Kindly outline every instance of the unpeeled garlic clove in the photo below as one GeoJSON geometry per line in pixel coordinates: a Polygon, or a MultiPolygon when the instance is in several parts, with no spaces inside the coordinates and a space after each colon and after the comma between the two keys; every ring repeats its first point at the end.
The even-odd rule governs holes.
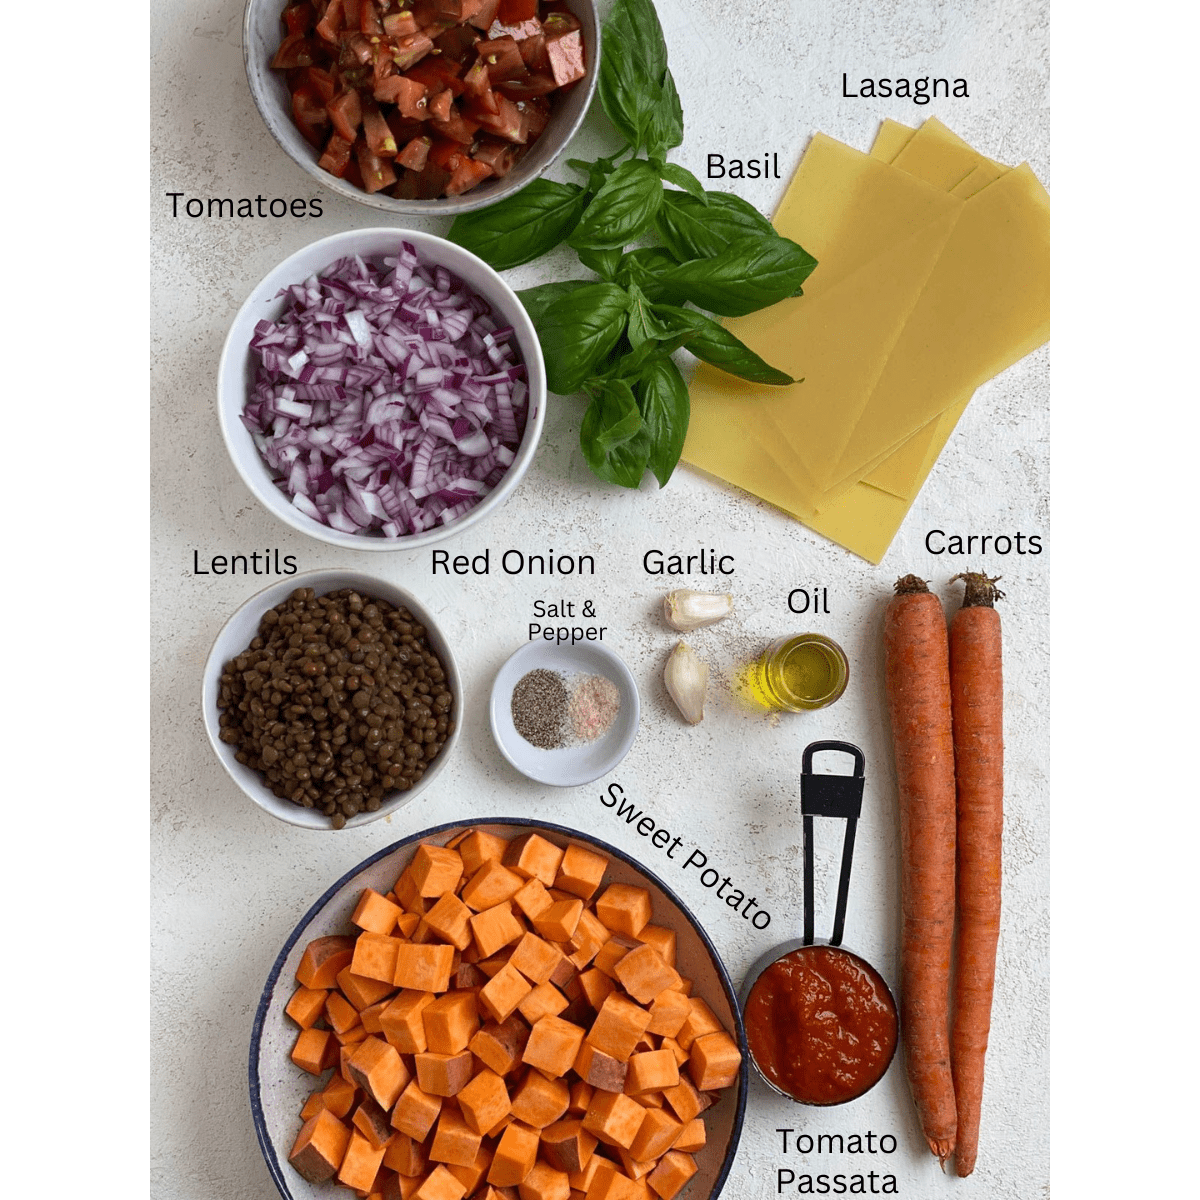
{"type": "Polygon", "coordinates": [[[685,720],[692,724],[698,724],[703,718],[709,672],[709,667],[681,640],[668,659],[664,673],[664,679],[667,690],[685,720]]]}
{"type": "Polygon", "coordinates": [[[687,632],[716,623],[731,614],[733,606],[732,594],[716,594],[687,589],[679,589],[666,594],[663,604],[666,622],[676,630],[687,632]]]}

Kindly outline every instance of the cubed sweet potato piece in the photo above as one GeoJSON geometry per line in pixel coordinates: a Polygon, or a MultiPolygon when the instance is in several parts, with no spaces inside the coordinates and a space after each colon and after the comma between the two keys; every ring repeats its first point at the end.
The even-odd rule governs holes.
{"type": "Polygon", "coordinates": [[[694,1084],[701,1091],[712,1091],[729,1086],[736,1079],[741,1061],[741,1055],[736,1043],[731,1036],[723,1031],[700,1035],[695,1038],[690,1048],[688,1070],[694,1084]]]}
{"type": "Polygon", "coordinates": [[[580,973],[579,980],[582,992],[588,1003],[594,1010],[599,1011],[605,1000],[612,993],[617,990],[616,983],[612,977],[593,967],[580,973]]]}
{"type": "Polygon", "coordinates": [[[370,978],[355,974],[348,965],[337,975],[337,986],[342,993],[359,1012],[395,992],[395,985],[389,982],[370,978]]]}
{"type": "Polygon", "coordinates": [[[404,1133],[397,1132],[388,1145],[384,1155],[383,1165],[403,1176],[411,1177],[419,1177],[425,1174],[428,1164],[428,1157],[422,1142],[404,1133]]]}
{"type": "Polygon", "coordinates": [[[423,1090],[432,1095],[447,1097],[456,1095],[469,1081],[473,1073],[473,1058],[469,1049],[456,1054],[422,1053],[413,1056],[418,1080],[423,1090]]]}
{"type": "Polygon", "coordinates": [[[445,1165],[439,1164],[421,1184],[413,1196],[413,1200],[461,1200],[466,1194],[466,1186],[450,1172],[445,1165]]]}
{"type": "Polygon", "coordinates": [[[370,1143],[375,1148],[385,1148],[396,1134],[390,1125],[388,1113],[369,1096],[365,1096],[352,1115],[352,1124],[370,1143]]]}
{"type": "Polygon", "coordinates": [[[464,1051],[480,1024],[475,993],[468,991],[454,991],[439,997],[422,1010],[428,1051],[451,1055],[464,1051]]]}
{"type": "Polygon", "coordinates": [[[394,1046],[379,1037],[369,1036],[357,1048],[347,1064],[347,1074],[349,1078],[363,1088],[385,1109],[391,1109],[410,1079],[410,1073],[394,1046]]]}
{"type": "Polygon", "coordinates": [[[381,1017],[383,1012],[391,1002],[391,995],[368,1006],[359,1013],[363,1028],[367,1033],[383,1035],[381,1017]]]}
{"type": "Polygon", "coordinates": [[[326,1085],[322,1093],[324,1106],[339,1118],[345,1118],[350,1112],[358,1095],[358,1087],[343,1075],[335,1073],[326,1085]]]}
{"type": "Polygon", "coordinates": [[[427,899],[437,898],[456,889],[463,874],[463,861],[459,852],[430,844],[422,844],[416,852],[408,869],[421,897],[427,899]]]}
{"type": "Polygon", "coordinates": [[[650,1020],[650,1012],[635,1004],[621,993],[615,991],[606,997],[587,1035],[587,1041],[598,1049],[621,1061],[627,1061],[641,1038],[645,1033],[650,1020]]]}
{"type": "Polygon", "coordinates": [[[472,1037],[469,1047],[473,1054],[499,1075],[506,1075],[520,1062],[530,1035],[529,1026],[516,1015],[511,1015],[503,1022],[486,1024],[472,1037]]]}
{"type": "Polygon", "coordinates": [[[594,1088],[615,1092],[624,1091],[627,1075],[627,1063],[619,1060],[599,1050],[586,1040],[581,1046],[575,1060],[574,1069],[581,1079],[594,1088]]]}
{"type": "Polygon", "coordinates": [[[706,1127],[702,1118],[697,1117],[686,1124],[677,1138],[672,1145],[673,1149],[688,1153],[694,1153],[706,1146],[706,1127]]]}
{"type": "Polygon", "coordinates": [[[487,1182],[498,1187],[517,1187],[528,1175],[536,1161],[539,1138],[539,1132],[515,1121],[505,1128],[495,1151],[492,1163],[487,1175],[487,1182]]]}
{"type": "Polygon", "coordinates": [[[635,1200],[637,1193],[633,1183],[623,1171],[610,1161],[595,1154],[584,1173],[592,1172],[586,1191],[586,1200],[635,1200]]]}
{"type": "Polygon", "coordinates": [[[595,903],[595,913],[608,929],[635,939],[650,919],[652,908],[650,893],[647,889],[633,885],[614,883],[609,885],[595,903]]]}
{"type": "Polygon", "coordinates": [[[485,1143],[480,1146],[472,1163],[468,1164],[447,1164],[447,1168],[465,1187],[468,1195],[474,1194],[482,1182],[491,1164],[493,1155],[488,1145],[485,1143]]]}
{"type": "Polygon", "coordinates": [[[502,1077],[490,1068],[484,1066],[456,1096],[464,1120],[476,1133],[485,1134],[492,1130],[511,1109],[509,1093],[502,1077]]]}
{"type": "Polygon", "coordinates": [[[625,1089],[628,1094],[662,1090],[677,1085],[679,1078],[678,1064],[669,1050],[659,1049],[631,1055],[629,1062],[629,1069],[625,1089]]]}
{"type": "Polygon", "coordinates": [[[570,1200],[570,1187],[567,1173],[554,1167],[547,1162],[539,1159],[519,1186],[520,1200],[570,1200]]]}
{"type": "Polygon", "coordinates": [[[651,945],[656,950],[667,965],[674,967],[676,962],[677,936],[674,930],[669,928],[652,924],[647,924],[638,935],[638,939],[643,943],[651,945]]]}
{"type": "Polygon", "coordinates": [[[541,1131],[541,1151],[549,1163],[561,1171],[570,1172],[580,1171],[586,1166],[599,1141],[590,1131],[583,1129],[581,1121],[576,1117],[557,1121],[541,1131]]]}
{"type": "Polygon", "coordinates": [[[319,938],[308,944],[296,969],[296,980],[309,989],[328,989],[335,986],[337,973],[352,962],[355,942],[353,938],[339,935],[319,938]]]}
{"type": "Polygon", "coordinates": [[[663,1200],[672,1200],[697,1171],[696,1163],[690,1154],[672,1150],[667,1152],[654,1170],[648,1177],[649,1186],[663,1200]]]}
{"type": "Polygon", "coordinates": [[[498,1022],[505,1021],[532,990],[531,985],[519,971],[509,963],[504,965],[480,990],[479,999],[484,1009],[498,1022]]]}
{"type": "Polygon", "coordinates": [[[698,1036],[723,1030],[723,1026],[706,1003],[698,997],[689,997],[689,1014],[676,1035],[676,1039],[683,1048],[690,1051],[692,1043],[698,1036]]]}
{"type": "Polygon", "coordinates": [[[424,916],[425,924],[442,940],[450,943],[459,950],[465,950],[471,941],[471,930],[469,926],[470,910],[454,893],[445,893],[424,916]]]}
{"type": "Polygon", "coordinates": [[[598,889],[608,865],[607,859],[581,846],[574,845],[567,846],[553,885],[586,901],[591,899],[598,889]]]}
{"type": "Polygon", "coordinates": [[[289,1156],[289,1160],[298,1173],[310,1183],[321,1183],[332,1179],[341,1166],[351,1137],[351,1130],[327,1109],[323,1108],[303,1123],[289,1156]]]}
{"type": "Polygon", "coordinates": [[[582,1126],[607,1145],[630,1148],[647,1113],[646,1109],[625,1094],[597,1090],[587,1112],[582,1119],[582,1126]]]}
{"type": "Polygon", "coordinates": [[[474,875],[485,862],[491,860],[502,861],[508,843],[507,839],[494,834],[479,830],[473,830],[454,847],[462,858],[465,876],[469,878],[474,875]]]}
{"type": "Polygon", "coordinates": [[[555,902],[541,914],[532,918],[533,925],[541,936],[552,942],[565,942],[573,936],[582,914],[583,904],[581,899],[573,898],[555,902]]]}
{"type": "Polygon", "coordinates": [[[381,935],[391,934],[402,911],[400,907],[373,889],[368,887],[363,892],[350,921],[366,931],[381,935]]]}
{"type": "Polygon", "coordinates": [[[423,1052],[428,1049],[422,1013],[425,1008],[436,999],[434,993],[406,988],[390,1001],[380,1014],[381,1031],[388,1042],[395,1046],[402,1053],[413,1054],[423,1052]]]}
{"type": "Polygon", "coordinates": [[[649,1008],[651,1019],[647,1029],[649,1033],[674,1039],[691,1011],[689,999],[679,991],[668,989],[659,994],[649,1008]]]}
{"type": "Polygon", "coordinates": [[[526,931],[514,915],[510,903],[506,901],[476,914],[470,920],[473,936],[482,959],[490,958],[503,948],[519,940],[526,931]]]}
{"type": "Polygon", "coordinates": [[[482,1142],[482,1135],[470,1127],[459,1110],[451,1105],[445,1105],[440,1115],[433,1140],[429,1150],[430,1161],[468,1166],[473,1163],[482,1142]]]}
{"type": "Polygon", "coordinates": [[[529,1039],[525,1047],[523,1057],[525,1063],[538,1068],[554,1076],[564,1075],[572,1067],[586,1031],[581,1027],[554,1016],[548,1016],[543,1018],[532,1027],[529,1039]]]}
{"type": "Polygon", "coordinates": [[[528,919],[533,920],[553,906],[554,901],[543,883],[538,878],[529,878],[512,897],[512,902],[528,919]]]}
{"type": "Polygon", "coordinates": [[[397,1101],[391,1115],[391,1125],[419,1143],[424,1141],[433,1127],[441,1111],[442,1099],[423,1090],[417,1080],[412,1080],[397,1101]]]}
{"type": "Polygon", "coordinates": [[[477,912],[492,908],[512,899],[523,885],[523,878],[495,859],[485,861],[462,888],[461,899],[468,907],[477,912]]]}
{"type": "Polygon", "coordinates": [[[646,1111],[636,1136],[628,1148],[629,1152],[635,1159],[643,1161],[657,1159],[672,1147],[684,1128],[684,1124],[663,1109],[651,1109],[646,1111]]]}
{"type": "MultiPolygon", "coordinates": [[[[635,1187],[652,1171],[657,1164],[657,1160],[651,1160],[647,1161],[636,1158],[631,1151],[620,1148],[616,1149],[617,1158],[625,1174],[634,1181],[635,1187]]],[[[652,1193],[650,1193],[648,1200],[652,1200],[652,1193]]]]}
{"type": "Polygon", "coordinates": [[[329,1025],[336,1033],[341,1034],[361,1023],[358,1010],[338,991],[328,993],[324,1012],[329,1025]]]}
{"type": "Polygon", "coordinates": [[[614,973],[616,978],[633,999],[644,1005],[650,1005],[662,993],[678,985],[681,981],[679,974],[664,961],[656,949],[648,944],[641,944],[630,950],[615,964],[614,973]]]}
{"type": "Polygon", "coordinates": [[[562,1078],[548,1079],[537,1071],[532,1070],[527,1072],[522,1082],[512,1096],[511,1110],[515,1119],[533,1128],[542,1129],[560,1119],[566,1112],[569,1102],[569,1086],[562,1078]]]}
{"type": "Polygon", "coordinates": [[[532,1025],[545,1016],[559,1016],[568,1006],[568,999],[551,983],[547,982],[539,985],[525,995],[518,1005],[522,1017],[532,1025]]]}
{"type": "Polygon", "coordinates": [[[454,947],[447,944],[436,944],[420,945],[408,943],[399,945],[396,956],[394,983],[397,987],[435,993],[447,991],[454,960],[454,947]]]}
{"type": "Polygon", "coordinates": [[[524,879],[537,878],[547,887],[553,886],[564,855],[564,851],[537,833],[528,833],[510,841],[504,857],[504,864],[524,879]]]}
{"type": "Polygon", "coordinates": [[[311,989],[300,985],[294,992],[284,1012],[303,1029],[311,1028],[323,1013],[326,999],[329,994],[327,989],[311,989]]]}
{"type": "Polygon", "coordinates": [[[571,1085],[571,1098],[567,1114],[582,1117],[590,1105],[591,1099],[595,1091],[594,1087],[583,1080],[577,1079],[571,1085]]]}
{"type": "Polygon", "coordinates": [[[400,874],[393,888],[393,893],[397,902],[406,913],[422,916],[432,905],[432,900],[425,899],[421,894],[419,886],[414,877],[410,866],[400,874]]]}
{"type": "Polygon", "coordinates": [[[511,965],[536,984],[547,982],[561,963],[563,956],[557,948],[535,934],[526,932],[521,938],[513,950],[509,960],[511,965]]]}
{"type": "Polygon", "coordinates": [[[682,1122],[689,1122],[698,1116],[705,1109],[706,1105],[701,1095],[686,1076],[681,1075],[679,1083],[674,1087],[663,1089],[664,1099],[682,1122]]]}
{"type": "Polygon", "coordinates": [[[410,938],[420,923],[422,918],[420,914],[413,912],[403,912],[398,919],[395,934],[404,938],[410,938]]]}
{"type": "Polygon", "coordinates": [[[353,1130],[337,1176],[339,1182],[350,1188],[368,1192],[376,1177],[384,1156],[384,1148],[374,1148],[361,1133],[353,1130]]]}
{"type": "Polygon", "coordinates": [[[298,1036],[291,1052],[291,1059],[297,1066],[311,1074],[318,1075],[336,1062],[338,1045],[331,1031],[315,1028],[303,1029],[298,1036]]]}

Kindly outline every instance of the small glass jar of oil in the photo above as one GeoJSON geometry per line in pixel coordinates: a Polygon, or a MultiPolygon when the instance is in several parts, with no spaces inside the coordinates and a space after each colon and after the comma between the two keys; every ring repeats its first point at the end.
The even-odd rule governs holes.
{"type": "Polygon", "coordinates": [[[831,704],[841,697],[848,683],[849,665],[845,653],[837,643],[823,635],[808,633],[777,640],[767,647],[746,673],[746,684],[752,700],[766,709],[798,712],[816,710],[831,704]]]}

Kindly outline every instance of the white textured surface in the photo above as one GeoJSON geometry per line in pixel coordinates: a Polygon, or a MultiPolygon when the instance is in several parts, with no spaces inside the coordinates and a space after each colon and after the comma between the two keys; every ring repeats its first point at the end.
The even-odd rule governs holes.
{"type": "MultiPolygon", "coordinates": [[[[923,1148],[899,1063],[872,1095],[848,1107],[824,1112],[785,1105],[756,1082],[728,1196],[775,1196],[775,1172],[894,1172],[903,1196],[1036,1200],[1048,1182],[1048,555],[947,561],[924,551],[926,529],[1047,535],[1048,352],[1037,352],[978,393],[881,568],[873,568],[757,502],[680,471],[665,493],[626,493],[595,481],[576,450],[580,401],[553,401],[541,449],[526,481],[496,518],[450,543],[458,554],[516,549],[596,554],[597,577],[582,581],[430,576],[428,551],[384,557],[337,551],[290,532],[259,507],[237,479],[221,445],[214,412],[215,365],[228,322],[252,285],[277,261],[319,235],[378,222],[372,210],[327,198],[322,220],[172,220],[166,195],[307,198],[316,192],[273,144],[252,106],[242,73],[238,0],[167,0],[154,14],[154,483],[154,1018],[152,1195],[158,1200],[269,1198],[273,1190],[256,1146],[245,1090],[250,1019],[272,960],[299,916],[333,879],[388,841],[442,821],[496,815],[546,816],[642,854],[703,920],[736,979],[767,946],[796,932],[799,901],[797,791],[800,752],[809,741],[828,736],[857,742],[867,754],[868,782],[850,905],[848,941],[895,982],[897,971],[896,813],[880,681],[879,619],[894,577],[915,570],[947,597],[946,579],[968,564],[1004,575],[1008,762],[1005,909],[978,1171],[966,1182],[943,1176],[923,1148]],[[295,555],[301,569],[338,565],[376,572],[413,590],[437,613],[458,654],[465,681],[464,736],[453,765],[433,790],[391,819],[350,834],[306,834],[263,815],[228,780],[205,741],[198,708],[200,672],[213,636],[231,610],[270,579],[192,575],[192,558],[270,548],[295,555]],[[643,725],[631,754],[610,779],[564,792],[532,786],[504,763],[489,738],[485,707],[492,676],[524,636],[534,599],[593,599],[607,640],[629,663],[642,691],[643,725]],[[659,580],[642,573],[640,556],[651,547],[692,553],[705,546],[736,555],[734,618],[688,637],[721,676],[776,635],[811,627],[842,642],[853,667],[847,695],[827,712],[775,722],[742,714],[715,688],[705,722],[693,730],[674,717],[659,678],[674,639],[657,617],[657,599],[669,586],[707,586],[700,578],[659,580]],[[616,781],[655,820],[708,853],[709,861],[774,915],[770,929],[759,933],[598,803],[602,784],[616,781]],[[782,1156],[777,1127],[815,1133],[895,1133],[901,1146],[893,1156],[782,1156]],[[831,616],[795,618],[785,608],[790,588],[828,586],[831,616]]],[[[734,184],[742,196],[769,213],[815,129],[866,149],[882,116],[913,122],[934,113],[987,154],[1048,173],[1046,12],[1040,2],[786,3],[658,0],[689,131],[676,159],[702,175],[709,150],[737,157],[778,150],[785,179],[734,184]],[[841,71],[857,76],[939,74],[969,78],[972,99],[928,105],[840,98],[841,71]]],[[[556,276],[574,260],[559,254],[509,274],[517,288],[556,276]]],[[[613,137],[597,111],[572,149],[580,158],[604,151],[613,137]]],[[[820,877],[831,883],[836,843],[819,846],[820,877]]]]}

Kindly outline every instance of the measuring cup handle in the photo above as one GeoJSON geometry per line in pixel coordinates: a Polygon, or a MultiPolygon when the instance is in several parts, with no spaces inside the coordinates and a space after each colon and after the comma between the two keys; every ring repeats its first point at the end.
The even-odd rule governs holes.
{"type": "Polygon", "coordinates": [[[812,774],[812,759],[815,752],[828,751],[838,751],[854,756],[855,762],[854,777],[861,778],[865,776],[865,756],[859,747],[846,742],[833,740],[827,740],[811,743],[805,748],[802,758],[802,774],[812,774]]]}

